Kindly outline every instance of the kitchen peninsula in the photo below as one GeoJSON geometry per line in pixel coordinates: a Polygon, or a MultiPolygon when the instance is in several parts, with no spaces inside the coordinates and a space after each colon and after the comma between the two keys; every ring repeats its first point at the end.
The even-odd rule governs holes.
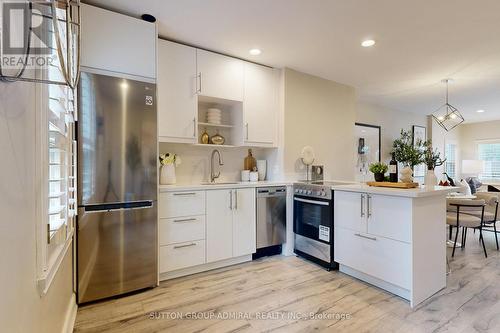
{"type": "Polygon", "coordinates": [[[414,307],[446,286],[446,195],[455,189],[451,187],[436,187],[430,190],[425,188],[403,189],[372,187],[362,184],[333,186],[334,194],[334,226],[335,261],[340,264],[340,271],[386,290],[410,301],[410,305],[414,307]]]}

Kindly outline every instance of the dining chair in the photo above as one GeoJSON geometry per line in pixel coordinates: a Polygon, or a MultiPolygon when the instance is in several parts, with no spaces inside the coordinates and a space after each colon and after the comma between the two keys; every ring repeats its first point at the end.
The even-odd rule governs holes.
{"type": "Polygon", "coordinates": [[[447,215],[446,222],[451,227],[456,227],[456,231],[452,255],[453,258],[456,248],[459,230],[462,226],[462,243],[461,247],[464,248],[465,244],[466,233],[468,228],[479,229],[480,241],[482,244],[485,256],[487,259],[487,254],[486,249],[482,235],[483,219],[484,221],[485,201],[482,199],[471,200],[461,199],[449,199],[447,202],[447,215]]]}
{"type": "MultiPolygon", "coordinates": [[[[500,193],[490,192],[476,192],[475,197],[480,200],[485,200],[485,208],[483,222],[483,231],[494,232],[497,250],[499,250],[498,233],[496,226],[496,222],[498,221],[498,212],[500,197],[500,193]]],[[[470,211],[472,212],[464,212],[467,214],[473,215],[480,218],[480,211],[474,211],[476,212],[470,211]]]]}

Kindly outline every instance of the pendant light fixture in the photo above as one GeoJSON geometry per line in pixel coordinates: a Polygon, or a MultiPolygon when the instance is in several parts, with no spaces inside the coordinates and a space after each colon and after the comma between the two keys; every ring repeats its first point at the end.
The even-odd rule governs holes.
{"type": "Polygon", "coordinates": [[[437,123],[448,132],[463,122],[465,121],[463,117],[456,107],[452,106],[448,101],[448,84],[454,81],[450,79],[445,79],[441,81],[446,84],[446,101],[444,105],[443,105],[432,114],[432,116],[437,123]]]}

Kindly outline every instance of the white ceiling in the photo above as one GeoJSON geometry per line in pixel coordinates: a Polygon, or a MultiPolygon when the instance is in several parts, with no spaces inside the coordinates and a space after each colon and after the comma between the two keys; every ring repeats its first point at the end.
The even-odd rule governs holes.
{"type": "Polygon", "coordinates": [[[158,19],[160,36],[277,67],[288,67],[356,87],[361,100],[400,110],[430,114],[443,103],[445,87],[439,81],[450,76],[456,81],[450,88],[450,103],[459,108],[468,121],[500,119],[500,0],[494,0],[306,0],[94,0],[89,2],[107,8],[134,15],[150,13],[158,19]],[[373,38],[378,42],[374,48],[362,48],[359,43],[366,38],[373,38]],[[261,56],[250,56],[248,50],[255,47],[262,49],[261,56]],[[486,113],[475,113],[479,109],[485,109],[486,113]]]}

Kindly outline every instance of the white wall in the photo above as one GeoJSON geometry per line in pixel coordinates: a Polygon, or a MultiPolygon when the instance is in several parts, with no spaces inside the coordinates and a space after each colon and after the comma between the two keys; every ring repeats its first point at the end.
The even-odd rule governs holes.
{"type": "MultiPolygon", "coordinates": [[[[178,154],[181,158],[182,163],[176,169],[177,184],[196,184],[209,181],[210,169],[210,162],[211,154],[215,147],[207,146],[207,147],[184,144],[160,143],[159,148],[160,154],[168,152],[178,154]]],[[[229,148],[222,146],[217,148],[221,153],[224,165],[220,168],[221,172],[221,176],[216,180],[219,182],[236,181],[240,181],[241,175],[241,171],[244,165],[244,159],[248,154],[248,149],[252,149],[253,156],[257,159],[264,159],[268,161],[267,172],[268,180],[281,180],[281,169],[280,164],[277,160],[277,154],[278,150],[273,148],[247,148],[243,147],[233,148],[229,148]]],[[[217,156],[214,161],[215,169],[215,173],[219,169],[217,156]]]]}
{"type": "Polygon", "coordinates": [[[381,126],[381,148],[382,152],[381,157],[382,161],[386,163],[391,160],[391,156],[392,144],[394,140],[400,137],[401,129],[412,131],[412,125],[415,125],[427,127],[427,120],[425,115],[399,111],[376,105],[360,102],[356,106],[356,122],[373,125],[381,126]]]}
{"type": "Polygon", "coordinates": [[[303,147],[307,145],[312,146],[315,151],[316,160],[314,164],[325,165],[325,179],[348,180],[354,180],[353,172],[355,160],[355,153],[352,148],[354,143],[354,129],[356,100],[355,91],[352,87],[285,68],[284,73],[284,169],[286,178],[304,179],[306,175],[304,167],[299,157],[303,147]]]}
{"type": "Polygon", "coordinates": [[[62,332],[69,309],[74,309],[74,303],[72,281],[72,259],[71,250],[67,254],[47,294],[41,297],[37,289],[35,227],[36,223],[35,204],[37,185],[34,178],[36,163],[34,156],[36,142],[34,84],[28,83],[8,83],[0,82],[0,155],[2,159],[0,166],[0,261],[1,265],[0,282],[0,331],[12,333],[17,332],[62,332]]]}

